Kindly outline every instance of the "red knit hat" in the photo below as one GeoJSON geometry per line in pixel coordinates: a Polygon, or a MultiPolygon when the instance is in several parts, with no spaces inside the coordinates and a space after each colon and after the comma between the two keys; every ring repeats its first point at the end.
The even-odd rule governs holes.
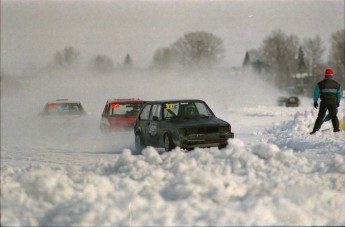
{"type": "Polygon", "coordinates": [[[325,70],[325,77],[328,78],[333,78],[333,73],[332,69],[328,68],[325,70]]]}

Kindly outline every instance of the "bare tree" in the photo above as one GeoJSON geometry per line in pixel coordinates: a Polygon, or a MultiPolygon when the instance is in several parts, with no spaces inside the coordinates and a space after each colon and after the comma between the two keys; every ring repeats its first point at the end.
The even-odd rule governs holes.
{"type": "Polygon", "coordinates": [[[179,58],[181,64],[185,67],[211,67],[219,63],[224,57],[225,50],[221,39],[210,33],[204,32],[192,32],[186,34],[171,46],[172,49],[175,50],[179,58]]]}
{"type": "Polygon", "coordinates": [[[92,60],[91,65],[91,69],[98,72],[104,73],[111,72],[114,68],[114,66],[113,62],[110,58],[105,55],[96,55],[92,60]]]}
{"type": "Polygon", "coordinates": [[[329,58],[329,64],[334,70],[335,75],[339,76],[339,78],[342,78],[342,83],[340,84],[344,85],[345,83],[345,29],[341,30],[339,30],[335,32],[331,35],[331,46],[329,58]]]}
{"type": "Polygon", "coordinates": [[[75,48],[71,47],[67,47],[60,51],[56,52],[54,55],[54,66],[64,68],[71,68],[76,66],[79,62],[80,55],[79,52],[75,48]]]}
{"type": "Polygon", "coordinates": [[[291,83],[292,76],[297,72],[297,60],[299,42],[298,38],[294,35],[287,36],[283,31],[279,30],[274,30],[271,35],[264,39],[263,43],[260,49],[260,53],[262,61],[269,66],[271,71],[273,74],[273,79],[276,84],[281,87],[285,87],[291,83]]]}
{"type": "Polygon", "coordinates": [[[305,53],[306,65],[308,74],[314,76],[315,74],[315,70],[317,66],[322,65],[322,56],[325,50],[321,37],[317,35],[313,38],[308,38],[303,41],[303,49],[305,53]]]}
{"type": "Polygon", "coordinates": [[[153,61],[154,67],[163,68],[167,68],[176,67],[180,66],[184,68],[209,68],[214,66],[219,63],[224,57],[225,50],[221,39],[210,33],[204,32],[192,32],[184,35],[184,36],[167,48],[162,48],[156,51],[153,57],[153,61]]]}
{"type": "Polygon", "coordinates": [[[178,56],[176,51],[170,48],[160,48],[154,53],[153,60],[153,65],[155,68],[162,69],[169,69],[178,67],[178,56]]]}

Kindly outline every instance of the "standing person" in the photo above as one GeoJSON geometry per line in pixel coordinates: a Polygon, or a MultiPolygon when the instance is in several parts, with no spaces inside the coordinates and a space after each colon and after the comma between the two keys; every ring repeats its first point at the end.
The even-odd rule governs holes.
{"type": "Polygon", "coordinates": [[[331,118],[334,132],[339,132],[339,121],[337,117],[337,109],[339,106],[342,95],[339,83],[335,81],[333,77],[333,73],[332,69],[325,69],[325,76],[323,80],[317,83],[314,89],[314,93],[313,98],[314,102],[314,106],[317,110],[318,106],[318,99],[321,98],[319,113],[314,125],[313,131],[309,134],[313,134],[320,129],[327,111],[328,110],[330,118],[331,118]]]}

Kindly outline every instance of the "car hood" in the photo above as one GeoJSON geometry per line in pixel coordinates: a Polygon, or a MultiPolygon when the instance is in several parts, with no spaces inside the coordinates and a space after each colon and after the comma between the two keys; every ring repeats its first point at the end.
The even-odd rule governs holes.
{"type": "Polygon", "coordinates": [[[210,117],[212,118],[196,118],[186,119],[180,118],[182,119],[177,119],[171,120],[171,123],[176,127],[181,128],[200,127],[207,127],[211,126],[215,127],[216,126],[225,126],[229,124],[230,123],[225,122],[225,121],[215,117],[210,117]]]}

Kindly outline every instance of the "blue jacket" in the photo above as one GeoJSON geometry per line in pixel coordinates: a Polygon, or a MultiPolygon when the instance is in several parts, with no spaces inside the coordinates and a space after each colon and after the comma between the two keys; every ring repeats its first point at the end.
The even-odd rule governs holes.
{"type": "Polygon", "coordinates": [[[314,102],[317,102],[320,97],[321,101],[332,103],[335,102],[339,104],[342,97],[342,91],[340,87],[340,84],[337,82],[332,78],[325,78],[325,79],[317,83],[314,89],[314,93],[313,98],[314,102]]]}

